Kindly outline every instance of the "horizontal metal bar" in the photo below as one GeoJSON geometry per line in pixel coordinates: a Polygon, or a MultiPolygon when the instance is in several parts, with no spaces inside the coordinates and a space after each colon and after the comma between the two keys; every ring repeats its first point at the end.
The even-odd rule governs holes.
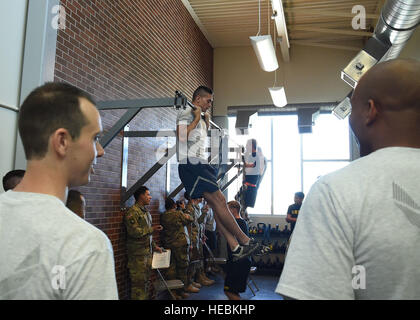
{"type": "MultiPolygon", "coordinates": [[[[228,152],[233,152],[242,151],[242,148],[238,148],[232,147],[228,149],[228,152]]],[[[211,152],[211,148],[210,147],[206,149],[208,151],[206,152],[211,152]]]]}
{"type": "MultiPolygon", "coordinates": [[[[160,130],[156,131],[128,131],[124,132],[124,137],[176,137],[176,130],[160,130]]],[[[242,152],[243,147],[230,147],[227,152],[242,152]]],[[[207,152],[211,152],[211,148],[207,148],[207,152]]],[[[211,132],[207,135],[211,137],[211,132]]]]}
{"type": "Polygon", "coordinates": [[[161,168],[176,154],[176,145],[169,149],[168,149],[164,156],[150,169],[126,192],[122,198],[121,202],[123,204],[142,186],[161,168]]]}
{"type": "Polygon", "coordinates": [[[302,159],[303,162],[348,162],[352,160],[349,159],[307,159],[309,160],[302,159]]]}
{"type": "Polygon", "coordinates": [[[157,108],[174,107],[175,98],[151,98],[149,99],[143,99],[123,100],[101,101],[97,102],[97,108],[100,110],[121,109],[152,108],[157,108]]]}
{"type": "Polygon", "coordinates": [[[284,114],[292,115],[296,114],[297,110],[305,108],[320,108],[320,113],[323,114],[331,113],[332,110],[337,106],[338,102],[327,102],[325,103],[315,103],[293,104],[289,104],[283,108],[278,108],[271,105],[261,106],[254,105],[244,106],[236,106],[228,107],[228,116],[232,116],[236,115],[238,111],[246,111],[254,109],[257,109],[258,115],[286,115],[284,114]]]}
{"type": "Polygon", "coordinates": [[[174,130],[160,130],[158,131],[128,131],[124,132],[124,137],[176,137],[176,131],[174,130]]]}

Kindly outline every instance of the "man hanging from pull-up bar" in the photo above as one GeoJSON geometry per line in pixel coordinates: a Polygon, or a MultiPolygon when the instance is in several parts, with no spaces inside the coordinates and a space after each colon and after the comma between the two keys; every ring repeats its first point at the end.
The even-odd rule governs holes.
{"type": "Polygon", "coordinates": [[[219,230],[226,239],[233,253],[233,260],[235,261],[248,256],[254,253],[264,253],[265,247],[260,248],[260,245],[253,239],[248,237],[240,228],[227,207],[226,200],[219,188],[217,181],[217,170],[208,163],[206,148],[207,144],[207,135],[210,125],[210,116],[208,112],[212,106],[213,98],[213,93],[211,89],[204,86],[199,86],[195,91],[193,95],[192,103],[195,107],[195,111],[192,107],[187,106],[185,110],[181,109],[178,114],[177,121],[178,155],[179,166],[178,168],[179,176],[187,192],[192,199],[204,197],[214,212],[217,226],[219,230]],[[204,116],[200,115],[203,111],[204,116]]]}

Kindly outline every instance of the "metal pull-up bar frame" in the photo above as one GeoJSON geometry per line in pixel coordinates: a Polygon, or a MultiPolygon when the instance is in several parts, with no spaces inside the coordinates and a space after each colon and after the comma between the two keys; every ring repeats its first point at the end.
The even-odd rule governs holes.
{"type": "MultiPolygon", "coordinates": [[[[170,108],[172,107],[176,109],[185,108],[188,106],[195,110],[197,108],[180,92],[176,90],[175,98],[160,98],[142,99],[124,100],[104,101],[96,103],[98,110],[127,109],[126,113],[108,130],[100,140],[101,145],[106,148],[113,139],[122,131],[124,132],[124,138],[133,137],[176,137],[176,131],[169,130],[167,131],[129,131],[124,129],[135,116],[144,108],[170,108]]],[[[160,160],[153,165],[129,190],[125,191],[125,188],[122,188],[121,201],[121,206],[123,209],[125,203],[136,191],[139,187],[143,185],[162,167],[176,154],[177,145],[167,149],[160,160]]],[[[168,196],[173,197],[183,189],[182,183],[168,196]]],[[[231,169],[239,164],[234,161],[224,173],[222,177],[218,177],[219,181],[231,169]]],[[[210,120],[210,125],[222,132],[223,130],[217,124],[210,120]]],[[[123,158],[124,152],[128,152],[127,148],[123,145],[123,158]]],[[[232,180],[221,190],[225,190],[232,180]]],[[[235,148],[233,151],[237,151],[235,148]]]]}

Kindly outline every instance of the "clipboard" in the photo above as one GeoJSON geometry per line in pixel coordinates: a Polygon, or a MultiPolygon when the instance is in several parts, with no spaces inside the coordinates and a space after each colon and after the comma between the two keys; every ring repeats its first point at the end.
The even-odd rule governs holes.
{"type": "Polygon", "coordinates": [[[169,249],[165,249],[165,251],[161,253],[157,252],[153,252],[152,265],[152,269],[161,269],[169,268],[170,264],[171,250],[169,249]]]}

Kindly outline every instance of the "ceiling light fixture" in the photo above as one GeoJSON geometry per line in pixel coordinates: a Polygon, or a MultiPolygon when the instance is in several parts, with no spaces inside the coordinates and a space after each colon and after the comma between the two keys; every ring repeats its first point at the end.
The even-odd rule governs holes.
{"type": "Polygon", "coordinates": [[[259,27],[258,32],[256,36],[250,36],[251,43],[257,56],[258,61],[261,67],[265,71],[270,72],[274,71],[279,67],[273,44],[272,39],[270,34],[266,35],[260,35],[261,23],[261,0],[259,0],[259,27]]]}
{"type": "MultiPolygon", "coordinates": [[[[287,100],[284,86],[276,87],[277,75],[277,70],[273,73],[275,73],[275,78],[274,82],[273,87],[270,87],[269,90],[274,106],[279,107],[283,107],[287,105],[287,100]]],[[[273,36],[275,40],[276,38],[276,31],[274,27],[274,31],[273,36]]],[[[274,44],[274,55],[276,55],[276,44],[274,44]]],[[[285,79],[284,70],[283,71],[283,84],[285,83],[285,79]]]]}
{"type": "Polygon", "coordinates": [[[283,107],[287,105],[287,100],[284,87],[282,86],[280,87],[270,87],[269,90],[273,103],[276,107],[283,107]]]}

